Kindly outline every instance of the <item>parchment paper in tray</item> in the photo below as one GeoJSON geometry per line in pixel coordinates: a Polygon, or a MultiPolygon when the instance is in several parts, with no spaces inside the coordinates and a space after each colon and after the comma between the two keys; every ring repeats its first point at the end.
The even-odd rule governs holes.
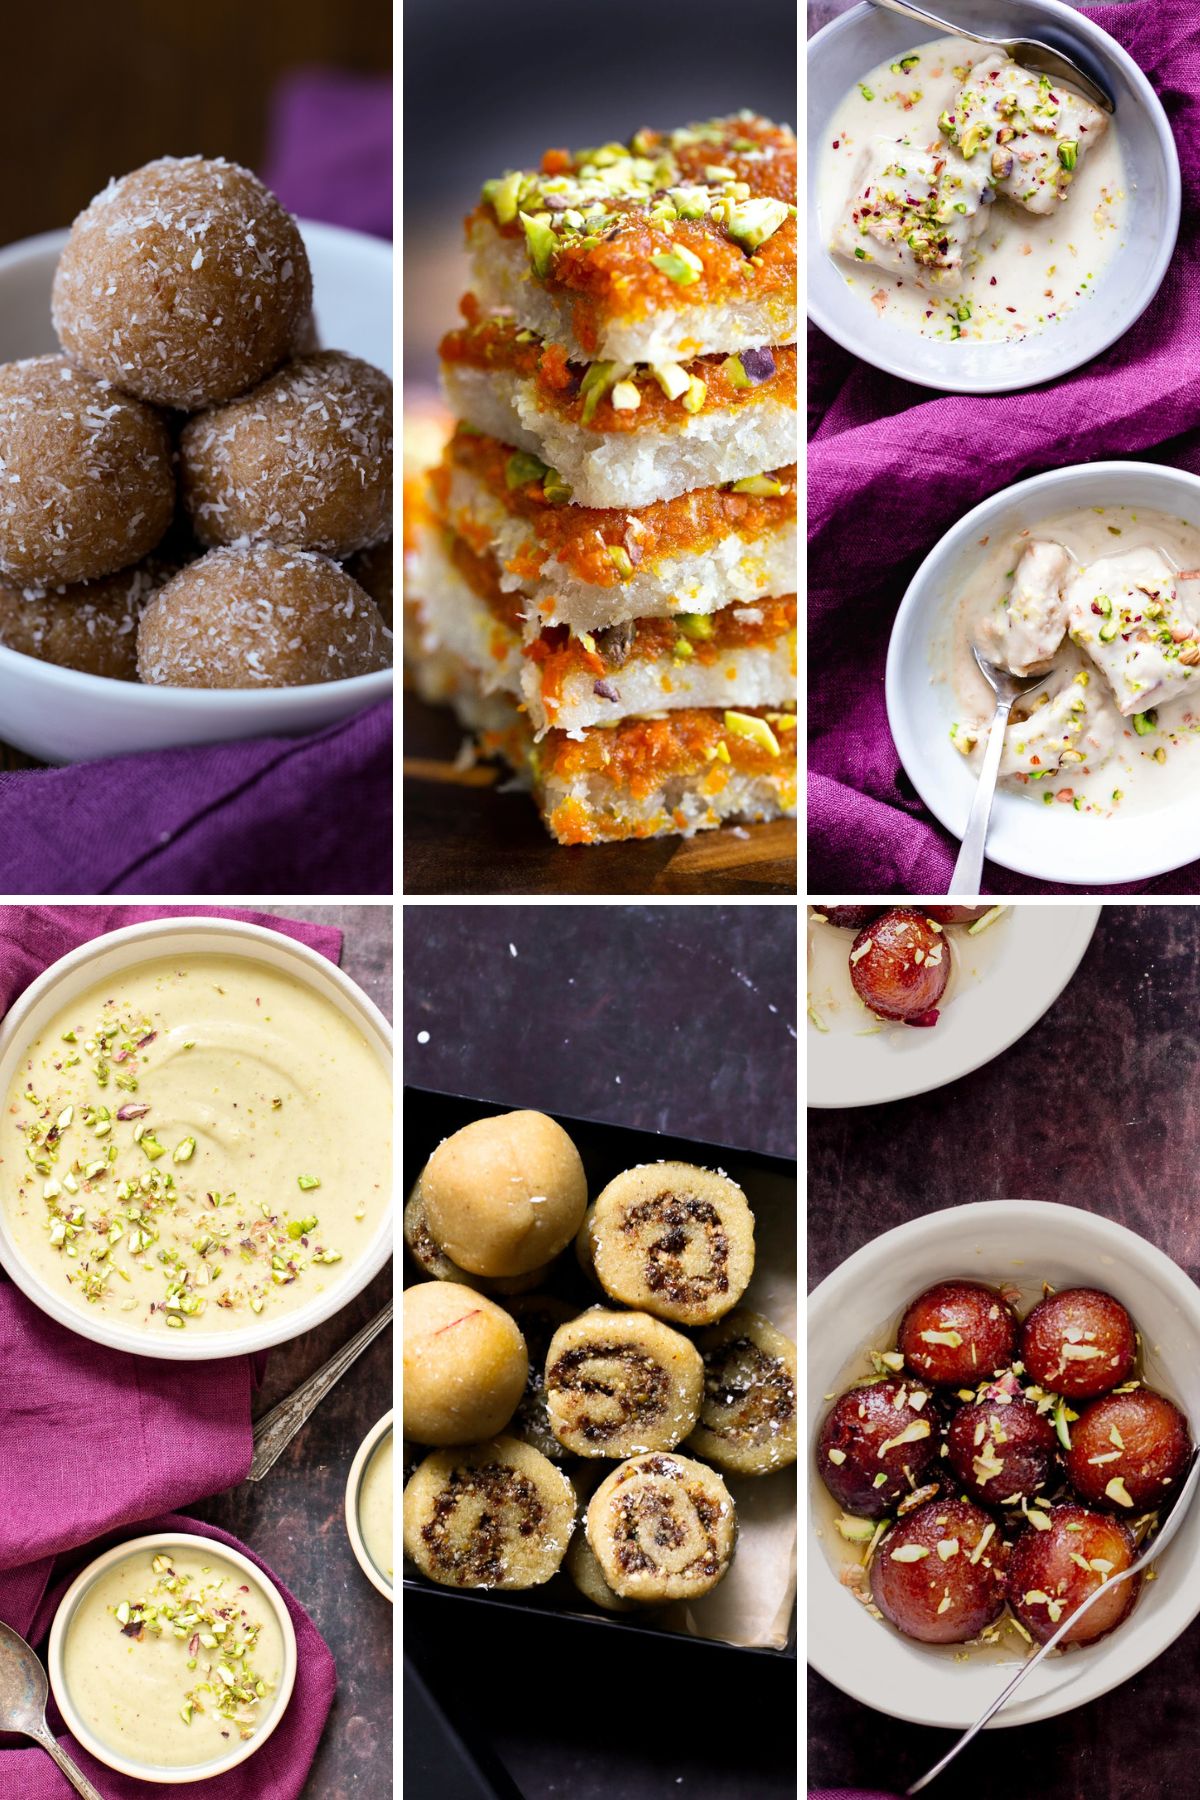
{"type": "MultiPolygon", "coordinates": [[[[679,1603],[653,1615],[660,1626],[742,1646],[782,1648],[786,1643],[796,1590],[797,1502],[796,1469],[794,1465],[766,1476],[726,1478],[738,1512],[739,1534],[737,1549],[729,1573],[711,1594],[694,1604],[679,1603]]],[[[742,1184],[755,1217],[756,1260],[754,1277],[740,1305],[760,1313],[795,1341],[797,1306],[796,1261],[796,1191],[791,1181],[731,1158],[722,1163],[727,1173],[742,1184]]]]}

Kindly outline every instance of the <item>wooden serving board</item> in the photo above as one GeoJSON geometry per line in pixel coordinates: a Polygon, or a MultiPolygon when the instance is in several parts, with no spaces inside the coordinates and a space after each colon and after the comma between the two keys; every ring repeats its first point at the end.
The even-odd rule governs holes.
{"type": "Polygon", "coordinates": [[[465,734],[448,710],[430,707],[406,693],[404,719],[404,890],[406,895],[568,894],[794,894],[796,890],[796,833],[794,821],[697,833],[693,838],[670,837],[610,845],[562,847],[550,839],[527,792],[502,791],[509,779],[507,769],[489,762],[461,770],[455,766],[465,734]]]}

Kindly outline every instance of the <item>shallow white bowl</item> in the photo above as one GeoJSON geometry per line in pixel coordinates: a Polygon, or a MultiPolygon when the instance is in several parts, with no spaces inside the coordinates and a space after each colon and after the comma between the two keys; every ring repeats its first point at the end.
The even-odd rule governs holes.
{"type": "MultiPolygon", "coordinates": [[[[946,829],[961,839],[976,785],[974,768],[951,743],[948,730],[960,711],[950,681],[932,681],[931,649],[951,626],[955,591],[984,553],[978,542],[987,534],[1035,529],[1064,508],[1111,505],[1156,509],[1200,525],[1200,477],[1173,468],[1135,462],[1100,462],[1050,471],[1001,491],[966,514],[935,546],[915,574],[897,612],[887,657],[886,698],[889,723],[900,759],[925,804],[946,829]]],[[[1091,888],[1144,879],[1181,867],[1200,856],[1200,780],[1193,796],[1145,813],[1122,813],[1104,818],[1034,803],[1026,793],[997,790],[986,853],[995,864],[1036,879],[1091,888]]]]}
{"type": "MultiPolygon", "coordinates": [[[[857,1251],[813,1292],[809,1308],[808,1381],[810,1495],[823,1507],[829,1503],[815,1470],[815,1443],[830,1403],[824,1396],[844,1390],[843,1369],[859,1349],[879,1344],[913,1297],[936,1280],[951,1278],[1095,1286],[1110,1291],[1127,1307],[1146,1337],[1156,1376],[1188,1415],[1195,1435],[1200,1422],[1200,1290],[1166,1255],[1126,1228],[1064,1204],[996,1199],[936,1212],[886,1233],[857,1251]]],[[[809,1658],[819,1673],[863,1704],[912,1722],[963,1730],[977,1719],[1014,1671],[982,1655],[958,1663],[953,1653],[916,1643],[875,1618],[840,1584],[814,1525],[817,1507],[809,1503],[809,1658]]],[[[1092,1700],[1133,1676],[1169,1647],[1200,1612],[1200,1507],[1195,1506],[1163,1556],[1156,1581],[1145,1585],[1129,1618],[1110,1638],[1045,1660],[991,1724],[1004,1728],[1049,1718],[1092,1700]]]]}
{"type": "MultiPolygon", "coordinates": [[[[391,669],[315,686],[257,690],[199,690],[149,687],[80,673],[27,657],[0,645],[0,738],[43,762],[66,763],[170,747],[254,737],[299,735],[321,729],[385,697],[392,689],[391,669]]],[[[391,246],[364,234],[302,220],[301,228],[312,266],[317,324],[323,346],[345,350],[392,372],[391,246]]],[[[59,350],[49,315],[53,272],[68,233],[49,233],[0,249],[0,363],[59,350]]]]}
{"type": "MultiPolygon", "coordinates": [[[[1010,906],[1003,917],[973,940],[960,928],[952,928],[948,938],[962,975],[933,1028],[886,1027],[867,1037],[872,1021],[863,1008],[855,1015],[857,1030],[832,1028],[823,1033],[808,1022],[808,1104],[814,1108],[849,1107],[889,1102],[938,1088],[993,1059],[1028,1031],[1047,1011],[1071,979],[1090,942],[1100,915],[1099,905],[1058,906],[1027,904],[1010,906]]],[[[847,958],[855,938],[849,931],[838,930],[847,958]]]]}
{"type": "MultiPolygon", "coordinates": [[[[362,1533],[359,1514],[361,1489],[367,1469],[377,1448],[393,1430],[393,1412],[389,1411],[370,1430],[358,1448],[348,1476],[345,1499],[345,1517],[350,1544],[359,1566],[375,1588],[389,1600],[394,1598],[393,1582],[376,1564],[366,1546],[362,1533]]],[[[395,1515],[395,1506],[393,1498],[393,1522],[395,1515]]]]}
{"type": "Polygon", "coordinates": [[[810,316],[830,337],[872,365],[921,385],[959,393],[1009,392],[1054,379],[1097,356],[1127,331],[1156,294],[1174,250],[1180,217],[1181,189],[1178,155],[1165,112],[1143,73],[1115,40],[1070,5],[1050,0],[958,0],[952,10],[957,23],[986,35],[1035,37],[1061,48],[1103,77],[1116,101],[1115,123],[1122,141],[1130,199],[1125,241],[1098,283],[1096,296],[1055,327],[1016,343],[942,343],[922,339],[847,293],[844,268],[824,247],[831,221],[817,222],[816,187],[820,158],[834,108],[871,67],[939,34],[930,27],[863,3],[830,23],[808,45],[808,287],[810,316]]]}
{"type": "MultiPolygon", "coordinates": [[[[181,917],[148,921],[112,932],[75,949],[48,968],[25,990],[0,1025],[0,1096],[7,1097],[26,1047],[61,1007],[105,977],[161,956],[181,957],[206,953],[236,956],[281,971],[335,1007],[357,1027],[389,1073],[392,1067],[392,1030],[380,1011],[353,981],[318,952],[275,931],[237,920],[181,917]]],[[[188,1330],[155,1336],[75,1307],[28,1267],[12,1238],[0,1200],[0,1264],[31,1301],[65,1327],[90,1340],[132,1354],[168,1360],[202,1361],[259,1351],[300,1336],[324,1322],[354,1298],[385,1265],[393,1247],[390,1203],[361,1259],[341,1266],[325,1291],[304,1306],[271,1322],[257,1316],[244,1328],[205,1334],[188,1330]]]]}
{"type": "Polygon", "coordinates": [[[217,1776],[248,1760],[268,1740],[283,1717],[292,1695],[298,1666],[297,1644],[291,1618],[282,1596],[269,1577],[240,1552],[202,1534],[177,1532],[145,1535],[113,1546],[84,1568],[71,1584],[59,1605],[51,1629],[48,1650],[48,1672],[55,1701],[71,1734],[98,1760],[120,1773],[151,1783],[176,1786],[217,1776]],[[280,1627],[284,1649],[283,1670],[270,1712],[251,1738],[238,1744],[223,1757],[196,1766],[168,1767],[129,1760],[98,1739],[74,1706],[64,1673],[64,1646],[76,1608],[97,1578],[113,1565],[138,1550],[178,1552],[182,1546],[189,1557],[210,1551],[242,1569],[268,1602],[280,1627]]]}

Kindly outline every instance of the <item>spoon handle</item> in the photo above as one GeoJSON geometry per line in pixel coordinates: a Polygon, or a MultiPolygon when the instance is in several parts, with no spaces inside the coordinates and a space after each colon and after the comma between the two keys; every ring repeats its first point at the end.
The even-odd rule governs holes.
{"type": "Polygon", "coordinates": [[[935,27],[939,32],[963,38],[986,45],[996,46],[997,40],[972,31],[960,24],[947,21],[905,0],[871,0],[872,4],[881,9],[888,10],[921,23],[935,27]]]}
{"type": "Polygon", "coordinates": [[[389,1302],[378,1314],[299,1387],[263,1416],[254,1426],[254,1453],[247,1479],[257,1482],[265,1476],[323,1399],[357,1358],[392,1319],[393,1303],[389,1302]]]}
{"type": "Polygon", "coordinates": [[[948,889],[950,895],[978,895],[980,891],[987,834],[1012,700],[997,702],[984,759],[959,853],[948,889]]]}
{"type": "Polygon", "coordinates": [[[61,1746],[51,1732],[47,1728],[44,1733],[35,1733],[36,1740],[47,1752],[78,1794],[85,1800],[104,1800],[104,1798],[61,1746]]]}

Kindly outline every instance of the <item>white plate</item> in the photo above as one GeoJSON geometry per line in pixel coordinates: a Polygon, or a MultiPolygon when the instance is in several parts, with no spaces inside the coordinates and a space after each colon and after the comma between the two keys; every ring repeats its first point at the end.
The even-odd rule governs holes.
{"type": "Polygon", "coordinates": [[[48,1670],[55,1701],[72,1735],[98,1760],[118,1772],[144,1781],[167,1786],[178,1786],[219,1776],[244,1762],[265,1744],[284,1716],[293,1692],[298,1665],[298,1652],[293,1623],[282,1595],[269,1577],[238,1550],[198,1533],[173,1532],[145,1535],[112,1546],[84,1568],[72,1582],[59,1605],[51,1629],[47,1656],[48,1670]],[[225,1756],[190,1768],[143,1764],[128,1759],[97,1738],[74,1707],[64,1671],[65,1641],[73,1615],[87,1591],[111,1566],[138,1551],[179,1553],[182,1546],[184,1556],[201,1558],[209,1551],[241,1569],[262,1595],[276,1618],[282,1637],[284,1658],[280,1681],[269,1713],[252,1737],[235,1745],[225,1756]]]}
{"type": "MultiPolygon", "coordinates": [[[[870,1615],[839,1582],[813,1523],[828,1505],[813,1463],[816,1440],[829,1403],[825,1395],[845,1388],[843,1372],[855,1352],[876,1342],[881,1328],[897,1319],[909,1300],[936,1280],[957,1277],[1099,1287],[1114,1292],[1152,1339],[1155,1365],[1196,1432],[1200,1422],[1200,1289],[1160,1250],[1121,1226],[1064,1204],[996,1199],[940,1211],[887,1232],[855,1253],[817,1288],[810,1299],[808,1369],[810,1504],[809,1557],[809,1661],[825,1678],[864,1704],[909,1722],[962,1730],[975,1721],[1014,1671],[980,1655],[959,1663],[953,1653],[911,1641],[870,1615]]],[[[1133,1676],[1169,1647],[1200,1611],[1200,1507],[1195,1506],[1162,1559],[1158,1579],[1144,1587],[1130,1616],[1109,1638],[1045,1660],[992,1723],[992,1729],[1047,1719],[1090,1701],[1133,1676]]]]}
{"type": "MultiPolygon", "coordinates": [[[[206,690],[157,688],[80,673],[27,657],[0,645],[0,739],[44,762],[65,763],[171,747],[261,736],[297,735],[321,729],[387,696],[393,686],[391,669],[315,686],[258,690],[206,690]]],[[[323,224],[299,222],[312,266],[317,324],[323,346],[345,350],[392,372],[391,246],[366,235],[323,224]]],[[[60,231],[41,235],[0,250],[0,363],[58,351],[50,318],[50,293],[54,270],[68,233],[60,231]]]]}
{"type": "MultiPolygon", "coordinates": [[[[932,646],[950,628],[955,586],[980,554],[978,540],[988,534],[1032,529],[1070,507],[1112,505],[1158,509],[1200,526],[1200,477],[1172,468],[1137,462],[1100,462],[1047,472],[1001,491],[970,511],[938,542],[913,577],[896,616],[886,663],[886,702],[890,729],[902,763],[924,803],[946,829],[961,839],[976,785],[973,767],[952,745],[948,731],[960,711],[950,680],[933,681],[932,646]]],[[[1024,792],[997,791],[986,854],[992,863],[1037,879],[1091,889],[1149,878],[1183,866],[1200,856],[1200,763],[1196,793],[1190,799],[1142,813],[1119,811],[1109,819],[1034,803],[1024,792]]]]}
{"type": "MultiPolygon", "coordinates": [[[[211,917],[173,917],[149,921],[114,931],[79,947],[51,965],[23,993],[0,1024],[0,1096],[8,1097],[23,1051],[61,1007],[106,976],[164,955],[183,958],[204,953],[243,957],[278,970],[314,992],[353,1022],[391,1075],[393,1031],[376,1006],[337,966],[311,948],[278,932],[241,921],[211,917]]],[[[167,1360],[201,1361],[255,1352],[304,1335],[347,1305],[386,1264],[392,1249],[392,1211],[389,1203],[360,1259],[343,1265],[324,1291],[304,1306],[270,1321],[258,1318],[244,1328],[205,1334],[184,1330],[155,1336],[76,1308],[27,1266],[12,1238],[0,1205],[0,1264],[31,1301],[59,1323],[86,1339],[132,1354],[167,1360]]]]}
{"type": "MultiPolygon", "coordinates": [[[[865,1009],[859,1008],[854,1026],[821,1032],[807,1022],[808,1105],[819,1108],[850,1107],[894,1101],[937,1088],[991,1061],[1029,1030],[1057,999],[1083,957],[1099,919],[1099,905],[1037,905],[1028,903],[1007,908],[1003,916],[973,940],[961,926],[949,929],[952,953],[958,966],[953,994],[933,1028],[886,1027],[871,1035],[855,1035],[873,1025],[865,1009]]],[[[836,931],[848,957],[855,937],[847,930],[836,931]]]]}
{"type": "Polygon", "coordinates": [[[1052,0],[957,0],[952,12],[957,23],[986,35],[1035,37],[1075,54],[1083,66],[1095,66],[1115,99],[1130,196],[1126,242],[1104,272],[1092,301],[1071,312],[1063,324],[1016,343],[947,344],[921,338],[848,295],[842,269],[825,247],[817,223],[816,185],[821,153],[834,107],[871,67],[937,35],[934,28],[864,4],[839,17],[814,36],[808,45],[808,288],[810,317],[834,340],[877,368],[924,386],[962,394],[1013,391],[1054,379],[1097,356],[1130,328],[1156,294],[1173,253],[1179,226],[1181,188],[1178,155],[1165,112],[1143,73],[1115,40],[1071,6],[1052,0]]]}

